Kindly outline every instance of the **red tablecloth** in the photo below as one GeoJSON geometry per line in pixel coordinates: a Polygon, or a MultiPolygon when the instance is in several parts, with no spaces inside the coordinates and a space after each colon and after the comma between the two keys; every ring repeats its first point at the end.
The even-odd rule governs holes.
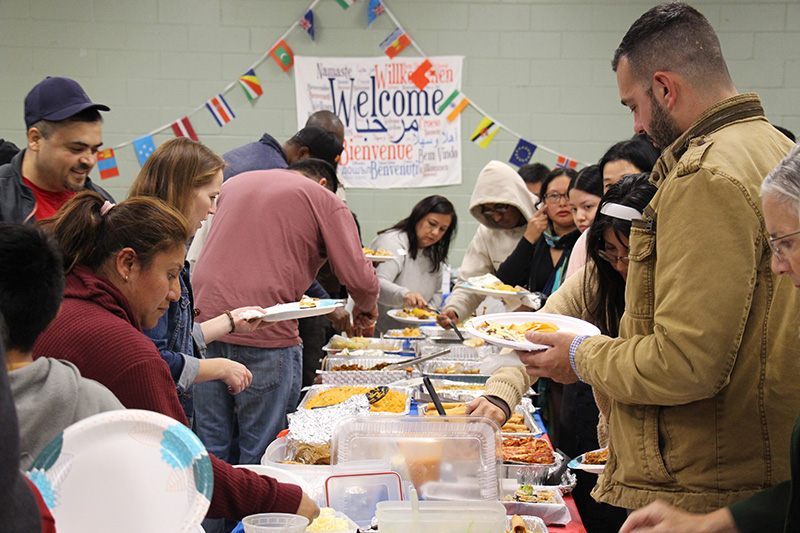
{"type": "MultiPolygon", "coordinates": [[[[567,532],[586,533],[586,530],[582,522],[574,500],[571,495],[565,495],[564,499],[571,516],[571,521],[564,526],[550,525],[547,526],[549,531],[556,532],[567,532]]],[[[545,428],[540,418],[536,414],[537,422],[541,428],[545,428]]],[[[549,437],[546,433],[541,436],[549,441],[549,437]]]]}

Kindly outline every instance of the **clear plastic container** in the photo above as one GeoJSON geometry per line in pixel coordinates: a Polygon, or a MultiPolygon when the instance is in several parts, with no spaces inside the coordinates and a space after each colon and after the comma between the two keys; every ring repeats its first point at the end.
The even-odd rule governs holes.
{"type": "Polygon", "coordinates": [[[411,482],[424,499],[427,483],[446,483],[457,486],[477,487],[476,499],[498,500],[498,483],[500,439],[495,425],[487,419],[475,417],[438,417],[434,418],[377,416],[361,417],[345,417],[336,427],[332,444],[332,461],[340,465],[352,461],[375,460],[388,462],[404,481],[411,482]]]}
{"type": "Polygon", "coordinates": [[[245,517],[242,522],[245,533],[304,533],[306,528],[310,522],[306,517],[285,513],[262,513],[245,517]]]}
{"type": "Polygon", "coordinates": [[[483,501],[453,502],[440,502],[420,501],[418,513],[412,510],[412,502],[383,502],[378,504],[376,513],[379,531],[383,533],[407,533],[411,531],[418,533],[463,533],[467,531],[471,533],[501,533],[505,530],[506,520],[506,511],[502,503],[483,501]]]}
{"type": "Polygon", "coordinates": [[[326,505],[343,512],[355,522],[361,528],[368,528],[375,513],[377,504],[384,501],[403,501],[402,480],[396,472],[374,472],[369,473],[346,474],[330,476],[325,483],[326,505]]]}

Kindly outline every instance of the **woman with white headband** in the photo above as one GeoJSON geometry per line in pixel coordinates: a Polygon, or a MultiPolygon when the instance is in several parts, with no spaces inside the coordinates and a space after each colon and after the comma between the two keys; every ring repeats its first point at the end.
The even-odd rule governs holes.
{"type": "MultiPolygon", "coordinates": [[[[596,325],[604,335],[617,336],[620,320],[623,313],[628,261],[628,238],[633,220],[642,218],[642,212],[657,190],[649,181],[649,173],[627,176],[611,187],[603,197],[593,223],[587,231],[588,263],[550,296],[542,311],[576,317],[596,325]]],[[[591,386],[584,384],[574,387],[565,387],[562,404],[559,448],[572,455],[608,445],[607,418],[611,402],[595,391],[593,402],[591,386]]],[[[500,424],[504,423],[533,381],[523,367],[507,367],[497,370],[487,382],[485,395],[470,403],[467,409],[470,414],[490,417],[500,424]]],[[[594,480],[590,478],[585,481],[579,479],[578,486],[574,492],[581,516],[589,530],[617,531],[626,517],[626,511],[595,503],[589,495],[594,480]]]]}

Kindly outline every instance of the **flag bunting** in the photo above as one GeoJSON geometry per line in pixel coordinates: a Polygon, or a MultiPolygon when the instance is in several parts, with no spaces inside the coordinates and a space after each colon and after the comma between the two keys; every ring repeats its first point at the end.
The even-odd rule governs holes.
{"type": "Polygon", "coordinates": [[[302,28],[305,29],[313,41],[315,39],[314,32],[314,27],[313,12],[310,8],[300,20],[299,18],[299,23],[302,28]]]}
{"type": "Polygon", "coordinates": [[[293,53],[291,49],[285,41],[281,39],[270,49],[269,53],[284,72],[286,72],[292,67],[294,59],[293,58],[293,53]]]}
{"type": "Polygon", "coordinates": [[[248,100],[251,101],[256,99],[263,94],[263,89],[253,69],[251,68],[237,80],[243,89],[248,100]]]}
{"type": "Polygon", "coordinates": [[[409,46],[411,42],[407,34],[401,28],[396,28],[384,41],[380,43],[380,47],[388,57],[392,59],[398,55],[402,50],[409,46]]]}
{"type": "Polygon", "coordinates": [[[221,94],[220,93],[206,102],[206,106],[220,127],[229,122],[236,117],[221,94]]]}
{"type": "MultiPolygon", "coordinates": [[[[446,115],[447,120],[453,122],[467,106],[471,105],[484,116],[470,139],[485,149],[500,129],[504,129],[518,138],[518,142],[509,160],[512,164],[520,166],[528,164],[537,148],[558,156],[556,166],[576,169],[579,162],[544,146],[529,142],[503,125],[488,118],[483,110],[457,89],[436,109],[439,115],[446,115]]],[[[293,51],[282,37],[262,58],[237,80],[249,101],[253,101],[263,94],[263,89],[254,71],[267,55],[271,56],[283,71],[287,73],[294,63],[293,51]]],[[[171,126],[176,136],[185,136],[197,141],[198,137],[187,115],[177,120],[133,141],[127,141],[114,148],[120,148],[132,143],[139,162],[143,164],[156,147],[151,134],[158,133],[171,126]]],[[[380,43],[380,47],[391,60],[411,44],[424,54],[401,27],[397,27],[389,36],[380,43]]],[[[205,105],[220,127],[236,117],[223,97],[237,82],[232,82],[223,92],[208,100],[205,105]]],[[[98,166],[102,180],[120,175],[113,147],[98,153],[98,166]]],[[[426,58],[408,78],[421,91],[430,83],[427,73],[433,66],[426,58]]],[[[382,0],[369,0],[367,11],[367,25],[371,24],[378,17],[387,12],[395,23],[400,24],[382,0]]],[[[296,19],[293,25],[299,25],[314,41],[315,35],[313,7],[317,5],[318,0],[314,0],[301,19],[296,19]]],[[[348,9],[357,0],[334,0],[344,9],[348,9]]],[[[192,114],[197,112],[204,106],[199,106],[192,114]]],[[[291,26],[284,35],[288,35],[291,26]]]]}
{"type": "Polygon", "coordinates": [[[139,163],[143,166],[147,159],[155,150],[155,144],[152,135],[148,134],[135,140],[133,144],[139,163]]]}
{"type": "Polygon", "coordinates": [[[115,157],[113,147],[97,152],[97,165],[101,179],[106,179],[119,176],[120,174],[115,157]]]}
{"type": "Polygon", "coordinates": [[[513,152],[509,161],[512,164],[519,167],[529,163],[536,149],[536,145],[523,139],[519,139],[518,143],[513,152]]]}
{"type": "Polygon", "coordinates": [[[171,125],[176,137],[187,137],[195,141],[199,140],[190,121],[189,121],[188,117],[184,117],[176,121],[171,125]]]}
{"type": "Polygon", "coordinates": [[[481,121],[471,137],[471,141],[477,144],[482,148],[486,148],[499,130],[499,126],[491,119],[485,116],[481,121]]]}

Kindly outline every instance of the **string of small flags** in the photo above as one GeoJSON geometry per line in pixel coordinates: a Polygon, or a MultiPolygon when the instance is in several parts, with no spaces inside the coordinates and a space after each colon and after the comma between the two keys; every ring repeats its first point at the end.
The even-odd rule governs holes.
{"type": "MultiPolygon", "coordinates": [[[[294,64],[294,55],[286,39],[292,30],[298,26],[315,41],[314,20],[314,9],[321,0],[313,0],[302,16],[295,20],[273,45],[237,79],[228,84],[222,91],[180,118],[168,124],[163,125],[134,140],[122,143],[98,153],[97,164],[101,179],[116,177],[120,175],[114,151],[132,144],[141,166],[155,149],[153,136],[171,128],[175,136],[184,136],[196,141],[198,137],[189,118],[205,109],[211,114],[219,127],[223,127],[237,117],[224,96],[239,84],[249,102],[255,101],[264,93],[255,70],[270,56],[283,72],[288,72],[294,64]]],[[[493,118],[459,90],[454,90],[442,103],[437,111],[440,115],[446,113],[446,119],[452,123],[469,105],[484,117],[470,137],[470,141],[485,149],[501,129],[518,138],[518,142],[509,159],[509,163],[519,166],[529,163],[537,149],[557,156],[556,166],[576,169],[579,162],[543,145],[531,142],[493,118]]],[[[422,91],[430,81],[427,76],[432,64],[420,47],[410,36],[383,0],[369,0],[367,11],[367,26],[371,25],[378,17],[386,14],[396,27],[378,46],[391,60],[411,45],[425,59],[408,78],[422,91]]],[[[333,0],[347,11],[357,0],[333,0]]]]}

